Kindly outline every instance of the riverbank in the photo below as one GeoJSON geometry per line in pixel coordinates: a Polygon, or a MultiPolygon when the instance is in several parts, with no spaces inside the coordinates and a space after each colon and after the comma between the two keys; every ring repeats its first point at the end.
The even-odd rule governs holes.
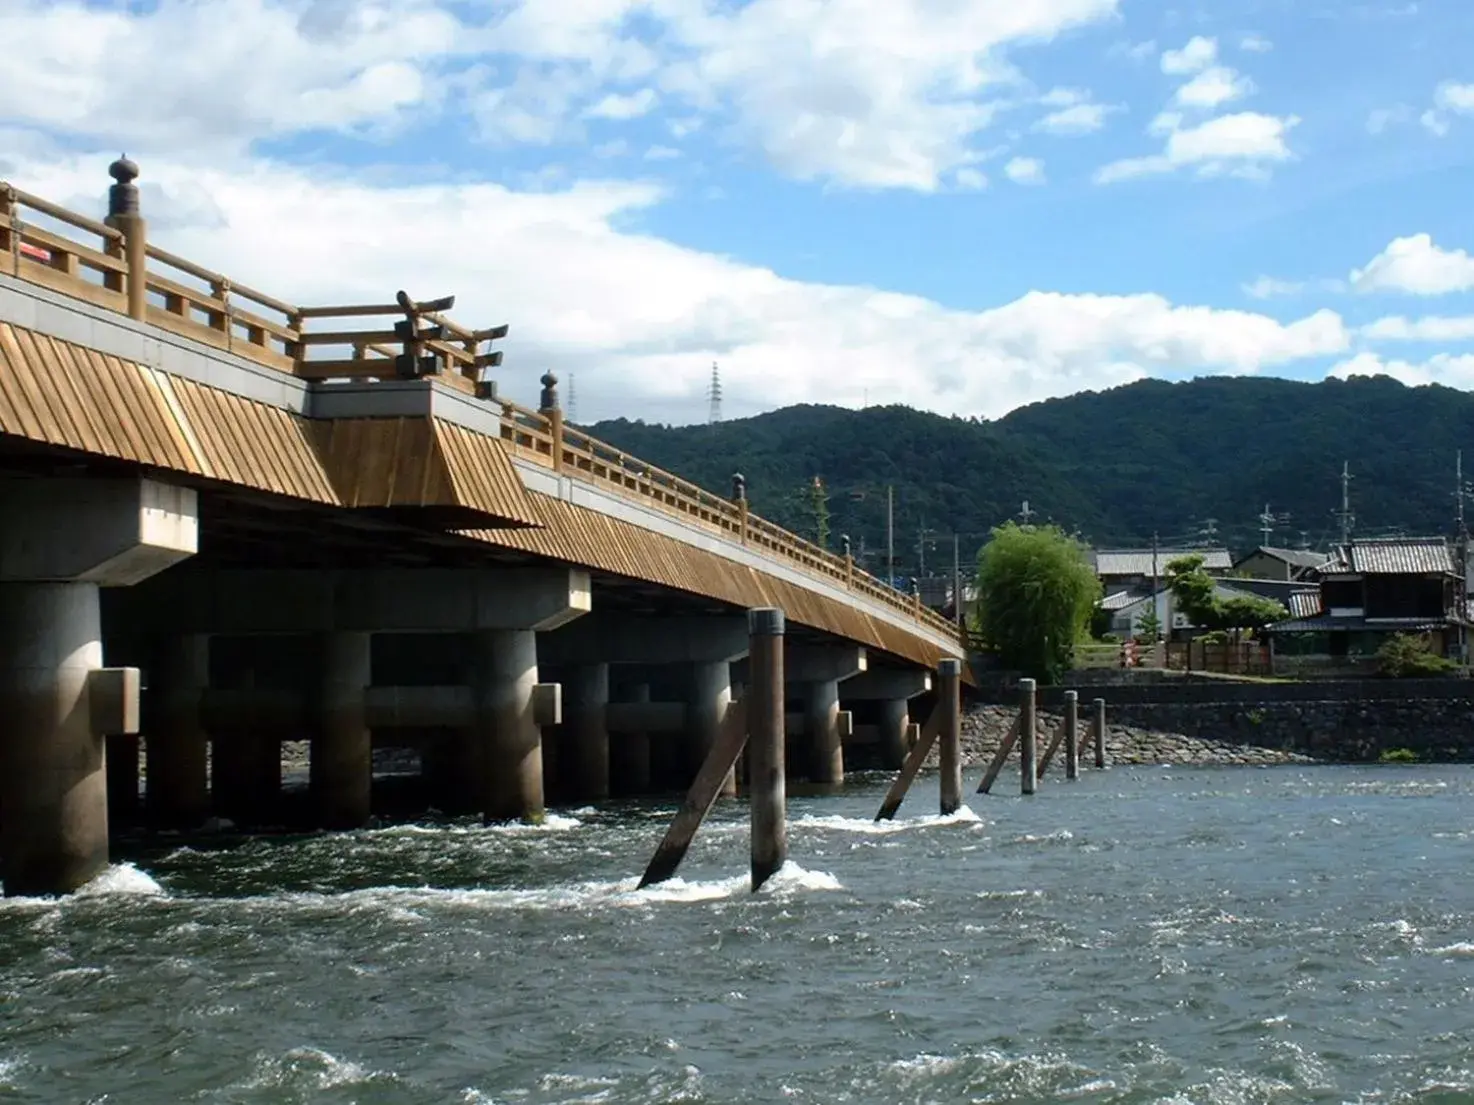
{"type": "MultiPolygon", "coordinates": [[[[1106,746],[1108,764],[1136,764],[1229,765],[1252,766],[1318,762],[1315,758],[1287,751],[1109,723],[1109,712],[1106,746]]],[[[962,760],[968,767],[988,764],[1017,716],[1017,707],[981,705],[968,709],[962,718],[962,760]]],[[[1061,718],[1058,713],[1039,711],[1038,745],[1041,758],[1061,718]]],[[[1082,762],[1090,763],[1090,719],[1082,710],[1079,727],[1082,762]]],[[[1064,772],[1062,749],[1049,768],[1051,772],[1064,772]]],[[[929,757],[927,766],[936,766],[936,750],[929,757]]]]}

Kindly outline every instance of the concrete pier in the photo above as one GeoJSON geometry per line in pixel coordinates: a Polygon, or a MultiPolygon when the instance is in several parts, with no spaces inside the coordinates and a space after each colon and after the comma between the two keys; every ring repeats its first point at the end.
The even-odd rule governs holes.
{"type": "Polygon", "coordinates": [[[502,629],[474,632],[469,643],[470,667],[469,683],[476,702],[476,717],[471,737],[479,752],[478,778],[481,812],[488,822],[511,820],[542,821],[545,812],[541,754],[541,732],[533,714],[533,697],[538,678],[536,634],[532,630],[502,629]]]}
{"type": "Polygon", "coordinates": [[[932,690],[933,682],[931,674],[923,669],[876,668],[867,664],[867,670],[847,679],[839,685],[840,696],[843,703],[876,702],[875,715],[877,719],[880,762],[887,770],[901,770],[910,748],[908,735],[910,723],[909,700],[932,690]]]}
{"type": "Polygon", "coordinates": [[[805,701],[802,723],[805,731],[807,756],[796,760],[811,782],[824,786],[841,786],[844,778],[844,757],[839,715],[842,683],[866,671],[868,662],[865,648],[849,645],[788,645],[785,657],[785,675],[791,692],[805,701]]]}
{"type": "Polygon", "coordinates": [[[961,661],[949,658],[941,660],[938,667],[938,696],[941,715],[939,726],[940,760],[940,812],[944,817],[955,812],[962,806],[961,726],[960,689],[961,661]]]}
{"type": "Polygon", "coordinates": [[[73,890],[105,868],[108,862],[107,788],[102,735],[95,731],[89,707],[90,673],[102,667],[102,648],[96,584],[82,582],[59,583],[0,583],[0,713],[4,718],[4,736],[0,743],[0,839],[5,843],[1,871],[7,895],[51,894],[73,890]]]}
{"type": "MultiPolygon", "coordinates": [[[[730,662],[724,658],[717,660],[691,663],[687,713],[688,763],[699,769],[715,744],[733,700],[730,662]]],[[[735,766],[723,779],[718,794],[723,798],[737,795],[737,777],[735,766]]]]}
{"type": "Polygon", "coordinates": [[[365,632],[336,632],[319,637],[320,678],[319,723],[310,747],[310,783],[316,823],[327,829],[347,829],[362,826],[371,816],[372,764],[372,735],[365,716],[365,691],[371,683],[371,635],[365,632]]]}
{"type": "MultiPolygon", "coordinates": [[[[637,796],[649,793],[651,786],[651,745],[650,734],[642,728],[621,733],[611,739],[610,754],[611,789],[614,795],[621,797],[637,796]]],[[[646,682],[633,686],[628,693],[629,703],[640,704],[650,702],[650,687],[646,682]]]]}
{"type": "Polygon", "coordinates": [[[0,775],[0,874],[7,895],[66,893],[103,871],[108,861],[108,807],[105,737],[138,732],[140,674],[136,668],[103,668],[99,586],[128,586],[194,553],[197,539],[194,493],[141,479],[0,479],[0,775]]]}
{"type": "Polygon", "coordinates": [[[565,713],[559,766],[565,785],[560,788],[571,800],[581,802],[607,798],[611,791],[610,737],[606,717],[609,700],[609,665],[605,663],[587,663],[568,668],[563,681],[563,702],[565,713]]]}
{"type": "Polygon", "coordinates": [[[202,696],[209,683],[209,637],[203,634],[185,634],[167,637],[157,643],[154,666],[149,675],[149,688],[145,696],[145,738],[147,745],[147,776],[145,786],[145,808],[148,821],[157,828],[193,828],[209,817],[208,741],[201,714],[202,696]]]}

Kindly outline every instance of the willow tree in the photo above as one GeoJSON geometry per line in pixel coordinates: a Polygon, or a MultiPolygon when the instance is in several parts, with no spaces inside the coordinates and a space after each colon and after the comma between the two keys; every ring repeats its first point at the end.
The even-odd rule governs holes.
{"type": "Polygon", "coordinates": [[[1012,522],[993,530],[989,541],[979,553],[977,580],[979,608],[978,627],[985,643],[997,653],[1005,666],[1050,683],[1068,669],[1075,642],[1083,636],[1102,592],[1084,546],[1055,526],[1020,526],[1012,522]]]}

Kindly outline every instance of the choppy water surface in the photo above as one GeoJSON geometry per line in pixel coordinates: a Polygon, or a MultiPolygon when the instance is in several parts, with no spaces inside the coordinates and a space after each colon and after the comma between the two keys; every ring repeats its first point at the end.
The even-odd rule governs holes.
{"type": "Polygon", "coordinates": [[[139,855],[64,903],[17,899],[0,904],[0,1099],[65,1102],[811,1102],[1083,1101],[1087,1102],[1474,1101],[1474,887],[1474,770],[1393,768],[1121,769],[1043,788],[1037,799],[973,798],[974,817],[935,819],[935,781],[923,781],[893,826],[872,826],[882,781],[790,805],[792,865],[759,896],[745,888],[745,807],[719,807],[675,883],[647,893],[632,888],[673,807],[565,811],[545,828],[399,827],[341,835],[174,847],[139,855]]]}

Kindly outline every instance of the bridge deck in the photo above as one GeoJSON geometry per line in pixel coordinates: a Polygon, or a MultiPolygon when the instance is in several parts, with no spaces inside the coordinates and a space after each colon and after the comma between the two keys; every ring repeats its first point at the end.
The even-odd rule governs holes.
{"type": "Polygon", "coordinates": [[[927,666],[963,652],[956,625],[838,556],[752,513],[743,499],[722,498],[565,425],[555,400],[537,411],[497,398],[485,375],[501,358],[484,350],[507,329],[467,330],[435,310],[403,303],[313,308],[294,307],[149,245],[141,278],[147,296],[130,298],[129,244],[123,232],[0,184],[0,446],[41,445],[169,473],[201,487],[246,489],[328,511],[364,513],[421,531],[437,530],[454,544],[569,562],[617,577],[736,606],[781,605],[791,621],[927,666]],[[381,318],[397,313],[417,333],[434,326],[436,337],[408,342],[381,318]],[[350,329],[317,329],[326,320],[345,320],[350,329]]]}

